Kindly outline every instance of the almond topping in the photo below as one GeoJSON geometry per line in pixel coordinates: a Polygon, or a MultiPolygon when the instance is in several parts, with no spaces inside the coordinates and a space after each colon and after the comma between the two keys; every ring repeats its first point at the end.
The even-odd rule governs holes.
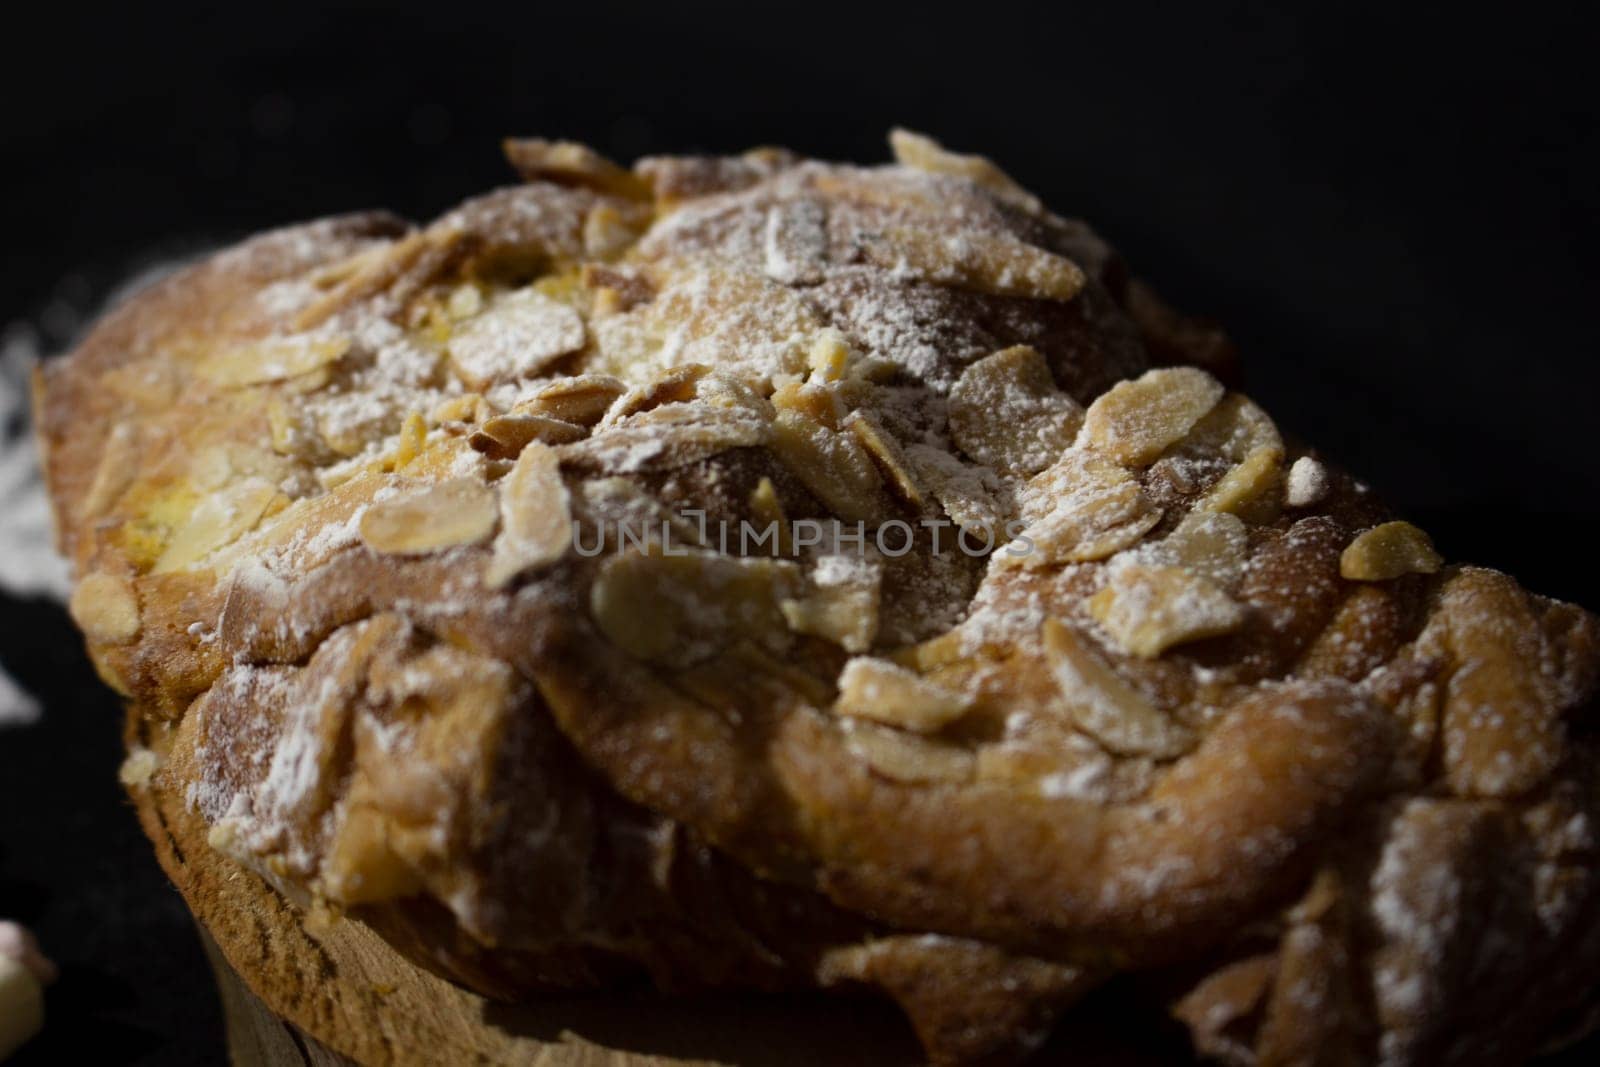
{"type": "Polygon", "coordinates": [[[251,478],[232,485],[207,497],[196,506],[182,526],[178,528],[152,569],[157,574],[189,567],[235,541],[254,528],[275,504],[286,503],[286,498],[275,486],[261,479],[251,478]]]}
{"type": "Polygon", "coordinates": [[[536,374],[560,357],[582,349],[587,339],[581,315],[574,309],[533,288],[525,288],[498,298],[486,311],[462,324],[447,346],[452,364],[463,380],[473,389],[484,389],[493,384],[536,374]]]}
{"type": "Polygon", "coordinates": [[[1340,566],[1341,574],[1345,579],[1363,581],[1387,581],[1411,573],[1431,574],[1438,571],[1443,562],[1426,533],[1412,524],[1401,521],[1391,521],[1369,529],[1354,539],[1341,555],[1340,566]]]}
{"type": "Polygon", "coordinates": [[[917,478],[939,502],[947,516],[960,527],[975,533],[994,531],[998,538],[1003,526],[1000,506],[995,497],[999,487],[994,473],[990,468],[966,465],[956,456],[942,449],[922,444],[912,444],[904,452],[917,478]]]}
{"type": "Polygon", "coordinates": [[[883,497],[876,467],[856,436],[836,432],[796,410],[779,410],[774,418],[772,448],[778,457],[831,511],[848,521],[874,521],[882,511],[883,497]]]}
{"type": "Polygon", "coordinates": [[[101,644],[121,644],[133,640],[142,628],[137,598],[131,583],[125,578],[105,572],[91,572],[78,582],[69,601],[69,613],[74,621],[92,641],[101,644]]]}
{"type": "Polygon", "coordinates": [[[1147,500],[1136,478],[1117,462],[1081,449],[1072,449],[1054,466],[1031,479],[1021,493],[1023,535],[1033,542],[1027,554],[1002,556],[1031,569],[1064,562],[1079,562],[1103,559],[1134,544],[1159,522],[1162,513],[1147,500]]]}
{"type": "Polygon", "coordinates": [[[791,411],[820,424],[829,430],[836,431],[841,428],[841,422],[846,413],[843,392],[835,383],[819,383],[815,380],[809,381],[790,380],[782,383],[774,390],[770,399],[774,409],[780,411],[791,411]]]}
{"type": "Polygon", "coordinates": [[[293,321],[297,329],[310,330],[356,305],[382,293],[395,304],[403,306],[425,286],[454,268],[473,247],[466,230],[447,225],[414,232],[388,243],[368,248],[329,268],[317,281],[333,288],[299,311],[293,321]]]}
{"type": "Polygon", "coordinates": [[[1267,413],[1241,393],[1228,393],[1211,411],[1198,421],[1179,447],[1186,453],[1221,457],[1233,463],[1239,463],[1256,450],[1268,447],[1282,449],[1283,442],[1275,424],[1267,413]]]}
{"type": "Polygon", "coordinates": [[[556,380],[542,387],[531,398],[517,405],[518,412],[543,415],[569,423],[586,427],[595,425],[618,398],[627,391],[622,381],[606,375],[579,375],[556,380]]]}
{"type": "Polygon", "coordinates": [[[523,449],[511,472],[500,484],[501,531],[494,544],[494,554],[486,572],[485,583],[492,588],[502,588],[521,572],[555,562],[564,555],[572,540],[569,494],[560,475],[558,455],[542,443],[532,443],[523,449]]]}
{"type": "Polygon", "coordinates": [[[601,632],[617,647],[637,658],[665,666],[679,666],[703,660],[743,640],[773,640],[787,633],[778,604],[782,594],[794,586],[794,566],[780,561],[694,552],[683,555],[633,552],[607,557],[590,591],[590,611],[601,632]]]}
{"type": "Polygon", "coordinates": [[[983,156],[950,152],[933,138],[897,127],[890,132],[889,139],[896,162],[929,173],[949,175],[966,179],[1029,211],[1037,212],[1042,209],[1038,199],[1021,187],[995,164],[983,156]]]}
{"type": "Polygon", "coordinates": [[[326,446],[317,428],[314,416],[302,404],[289,402],[279,395],[269,399],[266,409],[270,438],[273,450],[282,455],[310,460],[326,453],[326,446]]]}
{"type": "Polygon", "coordinates": [[[949,690],[907,669],[885,660],[859,656],[847,662],[839,677],[839,696],[833,708],[837,714],[870,720],[917,733],[935,733],[964,714],[973,705],[971,696],[949,690]]]}
{"type": "Polygon", "coordinates": [[[878,632],[882,565],[877,559],[869,556],[836,554],[821,557],[811,575],[810,586],[802,597],[782,600],[780,607],[790,629],[795,632],[822,637],[855,654],[870,648],[878,632]]]}
{"type": "Polygon", "coordinates": [[[138,447],[139,429],[137,423],[125,421],[116,424],[105,441],[100,461],[89,489],[85,495],[81,506],[83,518],[90,519],[100,517],[112,507],[136,478],[140,454],[138,447]]]}
{"type": "Polygon", "coordinates": [[[1210,581],[1223,590],[1232,589],[1242,576],[1245,565],[1249,538],[1247,527],[1237,516],[1224,512],[1191,511],[1161,542],[1139,548],[1138,553],[1152,562],[1182,567],[1210,581]]]}
{"type": "Polygon", "coordinates": [[[664,405],[687,402],[696,396],[697,383],[709,373],[710,367],[699,363],[686,363],[671,367],[646,384],[629,389],[618,398],[605,413],[600,425],[607,426],[614,425],[631,416],[655,409],[664,405]]]}
{"type": "Polygon", "coordinates": [[[360,516],[359,529],[362,540],[375,551],[386,554],[422,555],[458,546],[478,543],[488,537],[495,527],[497,512],[495,494],[476,479],[459,478],[438,483],[404,495],[374,503],[360,516]]]}
{"type": "Polygon", "coordinates": [[[514,459],[533,441],[556,446],[583,439],[588,433],[586,428],[548,416],[536,414],[513,413],[490,417],[468,437],[468,443],[475,450],[496,459],[514,459]]]}
{"type": "Polygon", "coordinates": [[[638,239],[639,231],[615,204],[603,203],[593,206],[585,217],[582,236],[586,256],[608,259],[619,255],[638,239]]]}
{"type": "Polygon", "coordinates": [[[808,363],[811,379],[818,382],[831,382],[845,379],[853,359],[853,354],[843,335],[836,329],[829,328],[819,332],[808,351],[808,363]]]}
{"type": "Polygon", "coordinates": [[[775,530],[775,543],[770,551],[780,558],[792,556],[794,552],[787,514],[774,484],[770,478],[763,476],[749,496],[749,510],[763,529],[755,534],[765,540],[765,530],[775,530]]]}
{"type": "Polygon", "coordinates": [[[421,415],[412,411],[405,418],[398,434],[398,441],[390,456],[389,470],[400,470],[423,454],[425,448],[428,429],[425,421],[421,415]]]}
{"type": "Polygon", "coordinates": [[[1047,657],[1063,703],[1079,728],[1117,755],[1171,758],[1185,753],[1195,740],[1191,732],[1156,707],[1106,665],[1077,632],[1055,619],[1045,621],[1042,633],[1047,657]]]}
{"type": "Polygon", "coordinates": [[[877,419],[863,410],[858,409],[846,417],[845,426],[855,435],[887,480],[887,484],[897,497],[915,509],[920,509],[924,502],[922,493],[909,468],[909,463],[899,443],[877,419]]]}
{"type": "Polygon", "coordinates": [[[561,184],[585,187],[638,199],[649,199],[650,191],[647,182],[586,146],[575,142],[527,138],[508,138],[503,143],[503,151],[509,163],[525,181],[545,180],[561,184]]]}
{"type": "Polygon", "coordinates": [[[327,338],[293,336],[267,339],[225,350],[203,359],[195,368],[196,377],[225,388],[238,388],[295,378],[321,370],[341,358],[352,345],[348,338],[327,338]]]}
{"type": "Polygon", "coordinates": [[[1215,483],[1195,505],[1196,510],[1234,513],[1247,521],[1266,522],[1275,517],[1279,500],[1277,490],[1282,474],[1283,453],[1280,447],[1267,446],[1256,449],[1215,483]]]}
{"type": "Polygon", "coordinates": [[[938,232],[934,227],[906,226],[890,226],[858,236],[860,254],[877,266],[939,284],[983,293],[1059,301],[1071,301],[1081,290],[1085,280],[1082,270],[1070,260],[1012,237],[978,231],[963,232],[958,236],[938,232]]]}
{"type": "Polygon", "coordinates": [[[1223,397],[1224,387],[1208,374],[1192,367],[1153,369],[1135,380],[1121,382],[1095,400],[1088,410],[1083,427],[1087,445],[1129,466],[1147,466],[1169,447],[1184,438],[1202,417],[1212,410],[1223,397]]]}
{"type": "Polygon", "coordinates": [[[750,412],[696,402],[673,404],[636,414],[618,424],[604,425],[588,439],[561,446],[563,459],[587,469],[611,473],[672,469],[733,449],[767,444],[774,430],[766,420],[750,412]]]}
{"type": "Polygon", "coordinates": [[[961,450],[979,463],[1030,477],[1049,466],[1070,446],[1084,418],[1084,411],[1073,399],[1057,389],[1045,359],[1028,346],[1016,346],[995,353],[968,366],[950,392],[949,403],[950,434],[961,450]]]}
{"type": "Polygon", "coordinates": [[[427,415],[429,423],[435,425],[452,422],[473,423],[485,421],[491,416],[492,411],[486,399],[479,393],[469,392],[446,398],[434,406],[427,415]]]}
{"type": "Polygon", "coordinates": [[[975,774],[976,761],[971,751],[964,747],[859,720],[846,720],[845,742],[848,749],[881,777],[904,783],[959,783],[971,781],[975,774]]]}
{"type": "Polygon", "coordinates": [[[1143,658],[1154,658],[1173,645],[1232,632],[1244,622],[1244,610],[1211,582],[1182,568],[1151,566],[1131,563],[1111,568],[1110,583],[1089,600],[1090,613],[1109,632],[1123,650],[1143,658]]]}

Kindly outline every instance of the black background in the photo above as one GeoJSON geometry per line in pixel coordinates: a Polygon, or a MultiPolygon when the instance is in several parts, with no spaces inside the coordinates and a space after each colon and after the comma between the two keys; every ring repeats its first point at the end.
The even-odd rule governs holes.
{"type": "MultiPolygon", "coordinates": [[[[992,156],[1061,212],[1089,218],[1172,303],[1222,320],[1242,347],[1249,387],[1285,427],[1357,471],[1433,535],[1445,554],[1511,570],[1537,591],[1600,606],[1596,543],[1596,239],[1600,234],[1595,37],[1570,11],[1538,4],[1480,13],[1346,2],[1294,6],[1116,4],[883,8],[857,4],[586,6],[326,6],[300,11],[278,5],[8,11],[2,89],[0,323],[29,319],[59,348],[110,284],[146,262],[306,217],[378,205],[422,218],[509,177],[496,145],[509,132],[579,138],[622,160],[653,151],[728,150],[775,142],[828,158],[885,159],[884,131],[897,122],[992,156]]],[[[170,1064],[220,1059],[220,1025],[204,964],[179,901],[161,878],[116,788],[118,713],[58,607],[0,599],[0,660],[48,706],[41,726],[0,732],[0,913],[30,921],[66,970],[50,997],[51,1027],[25,1058],[47,1063],[110,1038],[110,1056],[170,1064]]]]}

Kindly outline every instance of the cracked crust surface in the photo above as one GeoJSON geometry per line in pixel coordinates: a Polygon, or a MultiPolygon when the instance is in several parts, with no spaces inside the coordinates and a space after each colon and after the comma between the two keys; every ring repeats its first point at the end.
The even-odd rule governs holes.
{"type": "MultiPolygon", "coordinates": [[[[960,1062],[1023,1056],[1080,995],[1117,975],[1136,975],[1150,1008],[1183,1021],[1201,1055],[1234,1062],[1504,1062],[1582,1028],[1599,974],[1591,701],[1599,659],[1595,618],[1483,569],[1444,564],[1426,538],[1227,387],[1233,356],[1221,336],[1166,309],[1084,225],[1052,215],[992,164],[898,132],[892,167],[826,165],[769,149],[727,159],[654,158],[627,171],[578,146],[524,140],[507,151],[526,183],[470,201],[423,228],[364,214],[266,234],[153,287],[107,318],[74,354],[41,370],[37,411],[63,547],[80,576],[72,607],[100,672],[131,702],[130,785],[182,810],[220,863],[242,865],[307,914],[362,922],[423,967],[503,1000],[647,980],[662,988],[875,989],[901,1004],[933,1059],[960,1062]]],[[[222,916],[179,880],[204,922],[222,916]]]]}

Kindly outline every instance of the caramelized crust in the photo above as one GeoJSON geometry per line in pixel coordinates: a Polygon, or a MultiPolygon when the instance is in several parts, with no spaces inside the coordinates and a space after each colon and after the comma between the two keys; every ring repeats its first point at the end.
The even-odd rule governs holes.
{"type": "MultiPolygon", "coordinates": [[[[329,220],[258,237],[139,294],[39,377],[38,419],[62,542],[80,577],[72,606],[99,671],[131,703],[129,780],[153,835],[174,824],[320,921],[364,923],[422,966],[498,999],[648,980],[661,988],[874,988],[901,1004],[936,1062],[1013,1059],[1033,1049],[1077,996],[1120,973],[1188,1027],[1200,1054],[1231,1062],[1505,1063],[1572,1034],[1590,1014],[1600,966],[1591,704],[1599,661],[1595,618],[1489,571],[1444,563],[1426,538],[1228,389],[1234,355],[1221,334],[1165,308],[1083,224],[1053,216],[993,164],[899,131],[892,167],[834,166],[767,149],[731,159],[653,158],[628,171],[575,144],[511,141],[507,152],[526,184],[476,198],[421,229],[378,214],[329,220]]],[[[284,989],[267,962],[255,980],[267,1001],[333,1045],[375,1060],[406,1057],[348,1035],[284,989]]],[[[227,922],[192,878],[162,853],[203,920],[227,922]]]]}

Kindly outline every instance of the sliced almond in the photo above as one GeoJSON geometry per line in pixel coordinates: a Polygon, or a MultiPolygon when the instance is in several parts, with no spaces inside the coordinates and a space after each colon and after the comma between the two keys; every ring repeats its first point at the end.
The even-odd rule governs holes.
{"type": "Polygon", "coordinates": [[[323,397],[309,409],[315,413],[317,434],[325,445],[340,456],[353,457],[364,454],[372,443],[387,437],[398,430],[406,413],[394,394],[348,392],[323,397]]]}
{"type": "Polygon", "coordinates": [[[835,514],[848,521],[875,521],[883,511],[883,496],[877,468],[863,446],[853,434],[840,433],[795,410],[779,410],[772,424],[772,449],[781,461],[835,514]]]}
{"type": "Polygon", "coordinates": [[[866,719],[918,733],[935,733],[967,712],[972,706],[972,696],[949,690],[912,671],[885,660],[858,656],[847,662],[838,680],[839,696],[834,706],[835,714],[866,719]]]}
{"type": "Polygon", "coordinates": [[[452,366],[471,388],[481,390],[499,382],[535,375],[559,358],[583,348],[587,338],[582,318],[574,308],[530,287],[511,292],[495,301],[488,309],[461,325],[449,342],[448,350],[452,366]]]}
{"type": "Polygon", "coordinates": [[[808,365],[811,379],[820,382],[831,382],[843,380],[847,375],[854,360],[854,355],[842,332],[829,328],[819,332],[808,351],[808,365]]]}
{"type": "Polygon", "coordinates": [[[539,388],[529,399],[517,405],[517,411],[547,416],[571,424],[588,427],[595,425],[627,390],[621,381],[607,375],[579,375],[557,379],[539,388]]]}
{"type": "Polygon", "coordinates": [[[559,458],[554,450],[540,443],[532,443],[523,449],[512,470],[500,484],[501,531],[494,544],[494,554],[486,571],[485,582],[491,588],[503,587],[519,574],[556,561],[564,555],[573,540],[569,493],[560,475],[559,458]]]}
{"type": "Polygon", "coordinates": [[[971,660],[974,653],[967,634],[958,627],[908,647],[903,647],[890,654],[890,658],[901,665],[925,673],[960,665],[971,660]]]}
{"type": "Polygon", "coordinates": [[[1233,589],[1242,575],[1246,562],[1249,538],[1247,527],[1237,516],[1224,512],[1195,511],[1186,515],[1176,528],[1157,544],[1148,546],[1152,561],[1184,568],[1208,580],[1223,590],[1233,589]]]}
{"type": "Polygon", "coordinates": [[[695,399],[702,404],[723,408],[767,420],[772,418],[775,408],[757,381],[753,381],[737,373],[712,372],[699,379],[695,385],[695,399]]]}
{"type": "Polygon", "coordinates": [[[287,498],[272,484],[260,479],[246,479],[212,494],[201,501],[174,534],[152,568],[156,574],[190,567],[216,551],[234,542],[255,527],[275,504],[287,503],[287,498]]]}
{"type": "Polygon", "coordinates": [[[857,251],[873,265],[942,285],[999,295],[1065,301],[1073,299],[1081,290],[1085,280],[1082,270],[1070,260],[1005,234],[973,228],[953,233],[936,227],[905,226],[891,226],[858,236],[857,251]]]}
{"type": "Polygon", "coordinates": [[[776,411],[792,411],[820,424],[830,430],[839,430],[847,409],[842,391],[836,383],[826,382],[792,380],[781,383],[772,393],[771,403],[776,411]]]}
{"type": "Polygon", "coordinates": [[[710,367],[699,363],[677,364],[658,374],[645,384],[628,389],[609,408],[601,421],[602,426],[614,425],[630,417],[668,404],[683,403],[695,398],[697,383],[709,373],[710,367]]]}
{"type": "Polygon", "coordinates": [[[1257,405],[1241,393],[1228,393],[1214,408],[1198,421],[1180,444],[1181,450],[1192,455],[1215,456],[1237,464],[1259,448],[1283,448],[1282,438],[1273,420],[1257,405]]]}
{"type": "Polygon", "coordinates": [[[533,441],[555,446],[586,438],[587,428],[544,415],[513,413],[490,417],[468,437],[469,444],[475,450],[497,459],[514,459],[533,441]]]}
{"type": "Polygon", "coordinates": [[[1196,510],[1231,513],[1251,522],[1267,522],[1275,516],[1280,498],[1278,488],[1281,482],[1283,453],[1281,448],[1265,446],[1254,450],[1213,485],[1195,505],[1196,510]]]}
{"type": "Polygon", "coordinates": [[[481,393],[469,392],[450,397],[437,403],[428,413],[429,424],[438,425],[449,423],[475,423],[485,421],[492,415],[492,409],[481,393]]]}
{"type": "Polygon", "coordinates": [[[1133,687],[1109,668],[1074,629],[1052,618],[1045,622],[1042,633],[1047,659],[1056,681],[1061,700],[1078,727],[1117,755],[1171,758],[1185,753],[1195,741],[1189,730],[1153,705],[1133,687]]]}
{"type": "Polygon", "coordinates": [[[299,311],[293,321],[297,329],[310,330],[362,302],[383,294],[392,304],[402,307],[423,288],[449,272],[472,247],[467,231],[451,224],[413,232],[397,240],[370,247],[329,268],[326,274],[314,280],[329,287],[329,291],[299,311]]]}
{"type": "Polygon", "coordinates": [[[1340,566],[1341,574],[1345,579],[1363,581],[1387,581],[1412,573],[1435,574],[1443,564],[1443,559],[1434,548],[1427,534],[1418,527],[1404,521],[1391,521],[1369,529],[1354,539],[1341,555],[1340,566]]]}
{"type": "Polygon", "coordinates": [[[315,417],[300,402],[287,400],[281,396],[274,396],[269,399],[266,410],[271,444],[274,450],[282,455],[300,459],[311,460],[328,453],[317,427],[315,417]]]}
{"type": "Polygon", "coordinates": [[[906,783],[957,784],[971,781],[975,774],[976,760],[968,748],[860,720],[849,720],[845,738],[847,748],[870,767],[873,772],[889,780],[906,783]]]}
{"type": "Polygon", "coordinates": [[[703,660],[743,640],[770,641],[787,633],[779,602],[796,584],[793,566],[780,561],[697,552],[681,554],[627,552],[606,558],[590,591],[590,612],[602,633],[613,644],[634,657],[665,666],[679,666],[703,660]]]}
{"type": "Polygon", "coordinates": [[[1062,728],[984,745],[977,751],[977,776],[979,781],[1004,783],[1011,786],[1026,788],[1044,797],[1070,797],[1103,805],[1111,801],[1117,780],[1118,762],[1095,742],[1080,733],[1062,728]]]}
{"type": "Polygon", "coordinates": [[[869,556],[840,554],[821,557],[812,571],[808,588],[802,596],[781,601],[780,607],[789,628],[795,632],[822,637],[853,653],[863,652],[872,646],[878,630],[882,566],[878,559],[869,556]]]}
{"type": "Polygon", "coordinates": [[[1024,554],[1003,556],[1031,569],[1064,562],[1078,562],[1104,559],[1135,544],[1159,522],[1162,513],[1149,502],[1136,478],[1121,465],[1101,455],[1081,449],[1072,449],[1056,464],[1031,480],[1021,493],[1023,536],[1031,544],[1024,554]]]}
{"type": "Polygon", "coordinates": [[[1096,450],[1129,466],[1147,466],[1169,447],[1182,439],[1223,398],[1224,388],[1206,372],[1188,367],[1154,369],[1131,381],[1121,382],[1095,400],[1087,412],[1083,427],[1085,443],[1096,450]]]}
{"type": "Polygon", "coordinates": [[[1108,585],[1089,600],[1090,612],[1125,652],[1144,658],[1154,658],[1173,645],[1229,633],[1244,623],[1245,610],[1209,580],[1182,568],[1131,564],[1113,567],[1108,585]]]}
{"type": "Polygon", "coordinates": [[[956,456],[939,448],[914,443],[905,450],[905,456],[917,478],[939,502],[947,516],[958,526],[977,534],[993,530],[998,538],[1003,529],[1003,517],[996,496],[998,485],[992,469],[965,464],[956,456]]]}
{"type": "Polygon", "coordinates": [[[400,470],[421,456],[425,450],[428,430],[427,424],[421,415],[412,411],[406,417],[401,426],[396,444],[390,455],[389,470],[400,470]]]}
{"type": "Polygon", "coordinates": [[[626,214],[614,203],[600,203],[590,209],[584,220],[582,235],[585,254],[594,258],[610,259],[619,255],[637,241],[640,232],[635,219],[626,214]]]}
{"type": "Polygon", "coordinates": [[[759,377],[805,373],[807,348],[817,332],[826,326],[819,309],[801,296],[804,291],[777,284],[753,271],[739,269],[733,261],[697,256],[686,259],[674,250],[651,264],[651,277],[657,286],[655,297],[625,313],[594,320],[596,358],[588,364],[591,369],[633,379],[641,368],[669,359],[674,363],[701,363],[727,372],[759,377]]]}
{"type": "Polygon", "coordinates": [[[769,422],[748,412],[701,403],[682,403],[649,410],[617,424],[602,427],[585,440],[561,446],[563,460],[594,472],[613,473],[674,469],[732,449],[768,444],[774,431],[769,422]]]}
{"type": "Polygon", "coordinates": [[[362,540],[376,552],[396,555],[421,555],[483,541],[494,529],[497,518],[496,494],[476,479],[456,478],[371,504],[362,514],[358,526],[362,540]]]}
{"type": "Polygon", "coordinates": [[[138,470],[140,455],[138,444],[140,435],[138,425],[130,421],[116,423],[104,443],[98,468],[80,507],[84,519],[98,518],[106,513],[117,501],[133,482],[138,470]]]}
{"type": "Polygon", "coordinates": [[[321,370],[340,359],[351,347],[350,339],[342,337],[301,336],[270,338],[221,351],[205,358],[194,367],[196,376],[212,384],[225,388],[238,388],[295,378],[321,370]]]}
{"type": "Polygon", "coordinates": [[[896,162],[928,173],[949,175],[966,179],[1031,212],[1039,212],[1042,208],[1038,199],[1019,185],[995,164],[983,156],[950,152],[934,139],[912,131],[896,128],[890,132],[889,139],[896,162]]]}
{"type": "Polygon", "coordinates": [[[128,363],[108,370],[101,375],[99,382],[112,393],[142,411],[157,412],[170,407],[184,383],[179,368],[162,358],[152,358],[128,363]]]}
{"type": "Polygon", "coordinates": [[[100,644],[123,644],[136,638],[142,628],[137,595],[127,578],[104,572],[90,572],[76,584],[68,604],[69,614],[90,641],[100,644]]]}
{"type": "Polygon", "coordinates": [[[763,476],[750,494],[749,503],[750,510],[763,534],[767,530],[772,530],[773,543],[771,551],[781,559],[794,555],[791,533],[787,513],[771,478],[763,476]]]}
{"type": "Polygon", "coordinates": [[[871,457],[896,497],[915,509],[920,509],[924,502],[923,494],[910,468],[910,464],[898,441],[876,418],[864,410],[857,409],[845,419],[846,428],[854,434],[871,457]]]}
{"type": "Polygon", "coordinates": [[[526,181],[542,180],[591,188],[636,199],[648,199],[651,191],[644,180],[584,145],[567,141],[553,141],[536,138],[509,138],[503,142],[504,154],[514,169],[526,181]]]}
{"type": "MultiPolygon", "coordinates": [[[[706,532],[693,517],[669,506],[631,477],[596,477],[583,479],[573,489],[574,538],[587,556],[598,555],[602,549],[617,554],[631,547],[636,550],[658,552],[668,545],[675,553],[685,548],[709,548],[706,532]]],[[[740,555],[756,553],[741,545],[740,555]]]]}
{"type": "Polygon", "coordinates": [[[1030,476],[1053,464],[1072,443],[1085,416],[1082,407],[1056,387],[1045,359],[1028,346],[1016,346],[995,353],[968,366],[952,389],[949,398],[950,432],[957,446],[975,461],[1003,471],[1030,476]]]}

